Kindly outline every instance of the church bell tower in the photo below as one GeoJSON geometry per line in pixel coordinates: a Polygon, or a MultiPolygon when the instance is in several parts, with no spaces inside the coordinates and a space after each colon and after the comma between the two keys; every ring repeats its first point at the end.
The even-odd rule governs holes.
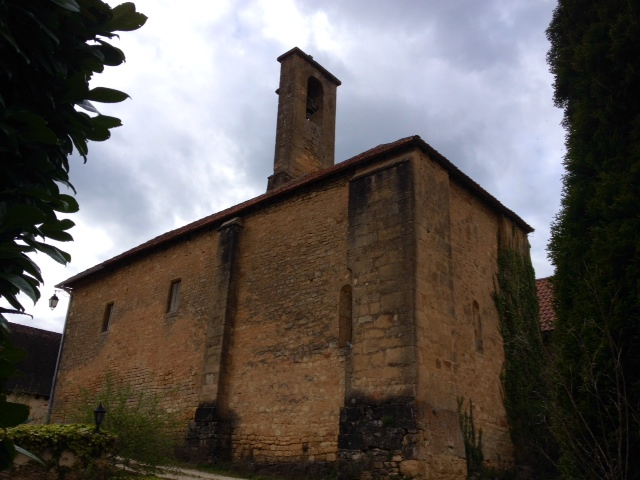
{"type": "Polygon", "coordinates": [[[337,88],[341,82],[303,51],[296,47],[277,58],[281,65],[280,85],[276,92],[279,97],[274,165],[274,173],[269,177],[267,190],[273,190],[290,181],[303,175],[321,170],[334,165],[336,103],[337,88]]]}

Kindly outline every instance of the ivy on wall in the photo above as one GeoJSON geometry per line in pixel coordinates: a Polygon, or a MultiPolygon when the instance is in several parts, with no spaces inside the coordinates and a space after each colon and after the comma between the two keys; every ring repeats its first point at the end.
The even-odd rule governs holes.
{"type": "Polygon", "coordinates": [[[539,475],[544,473],[550,477],[554,475],[555,469],[553,460],[554,442],[548,423],[549,390],[547,374],[551,360],[545,349],[540,329],[539,309],[534,272],[528,252],[524,253],[520,250],[506,247],[502,245],[499,252],[497,282],[494,298],[499,314],[501,332],[503,336],[505,359],[501,376],[504,395],[504,401],[510,429],[510,433],[515,449],[517,464],[530,466],[539,475]]]}

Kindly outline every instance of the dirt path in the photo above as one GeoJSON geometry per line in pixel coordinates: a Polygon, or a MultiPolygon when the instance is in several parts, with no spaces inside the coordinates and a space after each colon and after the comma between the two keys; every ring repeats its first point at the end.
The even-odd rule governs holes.
{"type": "MultiPolygon", "coordinates": [[[[157,467],[158,471],[153,472],[152,476],[159,478],[170,480],[247,480],[242,477],[234,477],[211,473],[186,468],[170,467],[157,467]]],[[[123,465],[120,466],[125,470],[135,471],[134,470],[123,465]]]]}
{"type": "Polygon", "coordinates": [[[240,477],[231,477],[189,469],[177,468],[172,468],[160,473],[156,473],[155,475],[160,478],[172,480],[244,480],[240,477]]]}

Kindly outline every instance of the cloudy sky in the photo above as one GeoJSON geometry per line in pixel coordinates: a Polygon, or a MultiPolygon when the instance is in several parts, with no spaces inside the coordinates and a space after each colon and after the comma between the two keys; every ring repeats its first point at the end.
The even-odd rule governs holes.
{"type": "Polygon", "coordinates": [[[338,94],[335,161],[340,162],[374,146],[417,134],[536,229],[530,237],[536,277],[549,276],[553,271],[546,258],[549,227],[559,207],[564,136],[560,123],[562,113],[552,105],[552,79],[545,61],[548,44],[545,35],[556,1],[547,0],[270,0],[136,0],[137,9],[150,17],[146,25],[136,32],[123,33],[115,43],[127,55],[127,63],[94,78],[91,86],[107,86],[128,92],[132,98],[121,104],[96,105],[102,113],[120,117],[124,123],[107,142],[90,145],[88,163],[73,158],[71,176],[81,208],[72,231],[76,241],[65,246],[74,260],[65,268],[40,257],[46,281],[39,304],[27,310],[35,316],[14,321],[61,332],[67,303],[65,295],[53,312],[46,305],[56,283],[160,234],[263,193],[273,165],[279,71],[278,56],[297,45],[342,81],[338,94]]]}

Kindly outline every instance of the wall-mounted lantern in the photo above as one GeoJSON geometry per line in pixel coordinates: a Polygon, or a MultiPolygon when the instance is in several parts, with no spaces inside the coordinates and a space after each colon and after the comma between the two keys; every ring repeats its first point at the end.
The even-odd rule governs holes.
{"type": "Polygon", "coordinates": [[[55,309],[59,301],[59,299],[55,292],[54,292],[53,296],[49,299],[49,306],[51,309],[51,310],[55,309]]]}
{"type": "Polygon", "coordinates": [[[99,434],[100,432],[100,426],[103,422],[107,411],[102,405],[102,403],[100,403],[98,407],[94,410],[94,420],[96,427],[96,428],[94,433],[99,434]]]}

